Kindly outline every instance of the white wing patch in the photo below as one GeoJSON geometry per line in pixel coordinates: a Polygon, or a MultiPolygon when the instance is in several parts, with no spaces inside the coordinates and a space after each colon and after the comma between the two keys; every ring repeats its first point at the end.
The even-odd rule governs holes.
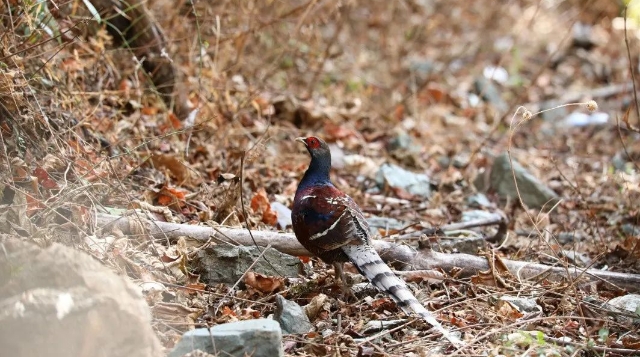
{"type": "Polygon", "coordinates": [[[315,234],[310,237],[309,240],[314,240],[322,237],[326,235],[327,234],[338,225],[340,221],[349,211],[348,210],[344,210],[344,211],[335,221],[332,225],[325,230],[321,232],[315,234]]]}

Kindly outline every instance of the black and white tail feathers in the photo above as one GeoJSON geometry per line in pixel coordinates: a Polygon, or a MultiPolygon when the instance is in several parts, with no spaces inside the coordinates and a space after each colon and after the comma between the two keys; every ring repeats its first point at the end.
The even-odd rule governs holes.
{"type": "Polygon", "coordinates": [[[402,279],[398,278],[391,270],[381,259],[377,252],[369,245],[364,244],[362,245],[346,245],[341,248],[362,274],[375,286],[379,289],[389,294],[399,307],[407,314],[417,314],[437,330],[454,345],[459,346],[463,345],[462,341],[453,335],[439,323],[431,313],[418,301],[402,279]]]}

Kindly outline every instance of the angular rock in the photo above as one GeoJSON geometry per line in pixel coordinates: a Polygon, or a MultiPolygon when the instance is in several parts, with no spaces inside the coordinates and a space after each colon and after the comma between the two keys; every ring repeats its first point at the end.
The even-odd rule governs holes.
{"type": "Polygon", "coordinates": [[[428,198],[431,196],[431,184],[429,178],[425,175],[411,172],[392,164],[384,163],[378,171],[376,179],[378,185],[382,190],[385,187],[390,187],[400,189],[412,195],[428,198]]]}
{"type": "MultiPolygon", "coordinates": [[[[551,207],[558,201],[558,195],[525,169],[517,162],[513,159],[513,168],[523,202],[530,208],[540,208],[544,206],[551,207]]],[[[517,193],[507,152],[495,158],[490,176],[490,185],[501,197],[506,198],[517,199],[517,193]]]]}
{"type": "Polygon", "coordinates": [[[640,319],[640,294],[629,294],[613,298],[607,302],[612,305],[622,310],[625,310],[633,314],[636,314],[640,319]]]}
{"type": "Polygon", "coordinates": [[[313,327],[306,313],[302,307],[295,302],[287,300],[277,293],[276,298],[276,309],[274,314],[274,318],[280,325],[284,334],[307,334],[313,327]]]}
{"type": "Polygon", "coordinates": [[[248,356],[257,357],[273,357],[284,356],[282,341],[282,333],[279,325],[276,321],[268,319],[256,319],[235,322],[218,325],[211,328],[203,328],[191,330],[184,334],[181,340],[169,354],[168,357],[180,357],[195,350],[199,350],[216,355],[240,357],[248,356]]]}
{"type": "Polygon", "coordinates": [[[0,263],[0,341],[3,356],[64,356],[68,357],[83,356],[130,356],[149,357],[163,355],[163,350],[151,326],[151,317],[148,306],[141,294],[139,288],[127,279],[116,274],[85,253],[57,244],[44,249],[16,239],[6,239],[0,242],[4,250],[0,263]]]}
{"type": "MultiPolygon", "coordinates": [[[[222,245],[217,245],[199,251],[194,266],[197,272],[200,273],[203,281],[209,284],[223,283],[228,284],[233,284],[240,279],[258,257],[265,248],[236,246],[222,245]]],[[[301,269],[302,265],[298,258],[282,253],[274,249],[269,249],[252,268],[253,271],[268,276],[280,275],[288,277],[296,277],[301,269]]]]}

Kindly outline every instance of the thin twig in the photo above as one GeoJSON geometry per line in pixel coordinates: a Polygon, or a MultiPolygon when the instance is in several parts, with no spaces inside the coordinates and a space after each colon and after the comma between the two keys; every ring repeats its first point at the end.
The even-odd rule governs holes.
{"type": "Polygon", "coordinates": [[[640,109],[638,105],[637,91],[636,86],[635,71],[634,71],[631,57],[630,50],[629,42],[627,34],[627,11],[628,5],[625,5],[624,10],[624,34],[625,42],[629,63],[629,68],[632,78],[633,90],[634,100],[634,104],[636,111],[637,119],[640,124],[640,109]]]}

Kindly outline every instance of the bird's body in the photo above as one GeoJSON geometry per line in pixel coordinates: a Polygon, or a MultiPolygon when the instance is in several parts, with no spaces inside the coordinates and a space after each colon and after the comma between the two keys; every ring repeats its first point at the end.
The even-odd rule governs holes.
{"type": "Polygon", "coordinates": [[[426,308],[416,299],[403,280],[397,277],[382,260],[371,244],[371,238],[368,225],[358,205],[347,195],[332,184],[329,177],[331,158],[327,144],[316,137],[297,138],[305,144],[311,156],[311,162],[296,192],[292,213],[293,230],[300,243],[310,252],[323,260],[336,266],[336,274],[341,273],[343,262],[352,262],[356,267],[374,286],[390,295],[400,308],[408,314],[414,313],[420,316],[456,345],[462,344],[460,340],[449,334],[426,308]]]}

